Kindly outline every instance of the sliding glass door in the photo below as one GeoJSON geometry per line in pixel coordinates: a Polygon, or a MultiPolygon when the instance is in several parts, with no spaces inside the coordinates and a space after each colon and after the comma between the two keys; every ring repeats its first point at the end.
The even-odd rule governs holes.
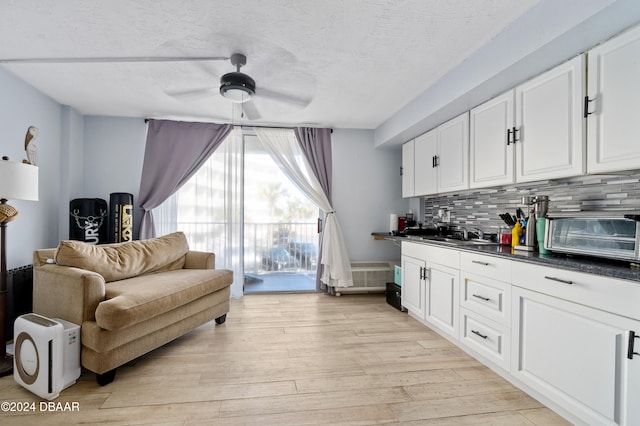
{"type": "Polygon", "coordinates": [[[261,142],[254,136],[244,136],[244,245],[245,293],[256,292],[291,291],[315,291],[318,250],[318,239],[317,226],[318,208],[305,197],[290,181],[279,168],[262,146],[261,142]]]}
{"type": "Polygon", "coordinates": [[[176,231],[185,231],[191,249],[216,253],[216,267],[232,269],[234,273],[233,296],[239,297],[246,292],[302,291],[315,291],[318,244],[317,224],[318,208],[308,201],[280,170],[263,148],[257,137],[242,134],[241,130],[234,130],[196,174],[168,200],[155,211],[157,235],[162,235],[176,231]]]}

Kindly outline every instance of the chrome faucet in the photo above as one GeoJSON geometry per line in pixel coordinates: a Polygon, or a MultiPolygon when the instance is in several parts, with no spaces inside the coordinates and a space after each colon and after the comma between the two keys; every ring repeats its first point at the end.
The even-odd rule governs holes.
{"type": "Polygon", "coordinates": [[[458,229],[462,231],[462,239],[466,241],[467,240],[469,239],[468,231],[465,227],[459,226],[458,229]]]}
{"type": "Polygon", "coordinates": [[[481,229],[477,228],[473,228],[472,231],[472,232],[476,233],[477,237],[482,240],[484,239],[484,233],[481,229]]]}
{"type": "Polygon", "coordinates": [[[457,231],[462,232],[462,240],[466,241],[470,239],[469,234],[475,235],[478,239],[484,239],[484,232],[478,228],[472,228],[471,230],[467,230],[465,227],[461,226],[457,226],[457,231]]]}

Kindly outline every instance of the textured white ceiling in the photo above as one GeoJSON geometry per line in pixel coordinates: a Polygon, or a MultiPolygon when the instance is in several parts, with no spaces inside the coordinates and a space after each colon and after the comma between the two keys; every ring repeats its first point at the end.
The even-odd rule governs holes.
{"type": "MultiPolygon", "coordinates": [[[[252,123],[268,125],[291,125],[304,124],[342,128],[374,129],[472,54],[535,4],[538,0],[227,0],[116,0],[99,2],[76,0],[2,0],[0,6],[0,59],[21,58],[164,56],[228,56],[239,51],[249,58],[242,71],[255,78],[258,94],[261,88],[312,100],[305,109],[263,98],[256,98],[255,104],[262,118],[252,123]]],[[[217,91],[220,75],[234,70],[229,61],[217,62],[50,64],[19,64],[3,65],[11,72],[62,104],[69,105],[83,114],[210,121],[246,122],[217,91]],[[207,96],[196,99],[177,99],[166,92],[212,87],[207,96]]]]}

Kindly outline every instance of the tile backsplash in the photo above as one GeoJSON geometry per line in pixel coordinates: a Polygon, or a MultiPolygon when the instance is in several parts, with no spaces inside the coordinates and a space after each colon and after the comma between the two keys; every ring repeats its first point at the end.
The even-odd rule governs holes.
{"type": "Polygon", "coordinates": [[[623,175],[591,175],[555,180],[550,180],[499,187],[463,191],[454,193],[423,197],[421,201],[422,217],[424,223],[434,223],[439,221],[438,210],[449,210],[451,224],[479,228],[486,232],[496,232],[498,227],[505,224],[497,215],[508,211],[513,215],[517,206],[526,211],[521,198],[527,196],[547,195],[549,199],[549,214],[561,212],[586,211],[599,211],[640,210],[640,170],[623,175]]]}

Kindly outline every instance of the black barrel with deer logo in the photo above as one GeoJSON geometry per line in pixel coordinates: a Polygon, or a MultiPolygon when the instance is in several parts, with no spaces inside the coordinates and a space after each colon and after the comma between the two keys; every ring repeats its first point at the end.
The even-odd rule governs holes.
{"type": "Polygon", "coordinates": [[[99,244],[108,242],[108,208],[107,203],[104,199],[96,198],[80,198],[71,200],[70,205],[70,214],[69,237],[72,240],[76,240],[83,241],[90,244],[99,244]]]}

